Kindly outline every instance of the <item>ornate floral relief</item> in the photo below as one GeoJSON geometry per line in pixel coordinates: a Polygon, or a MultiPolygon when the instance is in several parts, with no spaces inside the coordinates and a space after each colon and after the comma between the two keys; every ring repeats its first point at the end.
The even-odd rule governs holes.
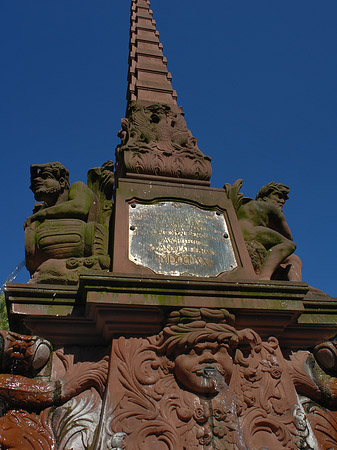
{"type": "MultiPolygon", "coordinates": [[[[147,338],[121,338],[113,340],[108,380],[108,362],[106,357],[96,362],[88,361],[89,355],[69,349],[55,351],[53,380],[27,378],[19,374],[0,375],[0,391],[4,407],[25,407],[26,411],[10,408],[0,420],[0,447],[6,450],[154,450],[212,450],[335,450],[337,446],[337,417],[335,412],[329,410],[336,398],[336,378],[323,373],[310,352],[295,352],[284,358],[276,338],[272,337],[264,341],[251,329],[237,330],[233,325],[233,318],[227,311],[203,308],[184,308],[171,313],[163,330],[157,335],[147,338]],[[108,388],[103,406],[102,398],[106,384],[108,388]],[[299,399],[298,394],[307,396],[299,399]]],[[[10,355],[17,355],[21,344],[27,361],[32,365],[37,350],[41,344],[37,339],[32,346],[29,337],[12,335],[4,348],[7,353],[6,367],[11,366],[10,355]]]]}
{"type": "Polygon", "coordinates": [[[304,396],[306,396],[313,400],[318,401],[322,400],[322,390],[319,385],[315,382],[315,378],[312,372],[312,368],[314,364],[314,359],[309,351],[298,351],[290,353],[287,363],[288,370],[292,381],[298,394],[304,396]]]}
{"type": "Polygon", "coordinates": [[[309,421],[311,426],[319,445],[319,450],[335,450],[337,447],[337,415],[336,411],[330,411],[324,408],[308,399],[303,399],[303,406],[306,412],[309,421]]]}
{"type": "Polygon", "coordinates": [[[308,351],[301,351],[291,354],[288,363],[289,371],[295,386],[298,393],[302,395],[301,400],[307,419],[318,443],[318,448],[322,450],[333,450],[337,448],[337,416],[334,410],[336,407],[336,378],[328,374],[332,372],[332,365],[326,368],[326,372],[321,368],[325,368],[323,363],[332,361],[332,359],[326,358],[322,350],[334,348],[334,344],[328,343],[323,343],[316,347],[313,354],[308,351]],[[315,358],[319,353],[318,364],[315,358]]]}
{"type": "Polygon", "coordinates": [[[70,400],[62,406],[54,410],[50,409],[48,412],[48,426],[52,431],[57,443],[57,450],[80,449],[88,449],[93,445],[96,430],[100,417],[102,400],[96,390],[91,389],[70,400]]]}
{"type": "Polygon", "coordinates": [[[123,443],[127,449],[189,449],[258,450],[265,448],[272,450],[318,449],[306,415],[299,401],[291,379],[287,361],[283,357],[276,338],[270,338],[265,342],[252,330],[237,330],[232,326],[231,317],[225,310],[190,309],[185,308],[170,315],[167,325],[159,335],[146,339],[119,339],[114,342],[113,386],[109,383],[110,398],[113,405],[110,424],[111,434],[123,433],[123,443]]]}
{"type": "Polygon", "coordinates": [[[157,401],[163,397],[165,390],[154,388],[152,396],[146,387],[156,385],[160,377],[159,366],[154,352],[149,349],[148,341],[144,339],[128,339],[120,338],[114,345],[115,356],[117,360],[116,382],[118,381],[119,387],[124,389],[124,395],[115,403],[116,407],[112,412],[113,418],[111,429],[115,432],[126,432],[125,443],[127,449],[142,449],[151,448],[152,443],[158,441],[158,447],[177,449],[179,445],[175,428],[160,414],[160,406],[157,401]]]}
{"type": "Polygon", "coordinates": [[[125,171],[136,173],[193,179],[208,180],[211,175],[210,158],[202,153],[197,146],[197,139],[193,137],[188,129],[182,112],[172,110],[169,105],[157,104],[145,107],[140,105],[135,102],[131,102],[126,118],[121,120],[122,128],[118,134],[122,141],[116,152],[117,168],[118,176],[125,171]]]}

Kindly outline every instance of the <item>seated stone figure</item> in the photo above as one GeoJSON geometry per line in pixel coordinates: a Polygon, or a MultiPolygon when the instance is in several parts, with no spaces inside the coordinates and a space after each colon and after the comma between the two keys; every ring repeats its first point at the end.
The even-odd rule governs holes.
{"type": "Polygon", "coordinates": [[[301,270],[302,264],[300,259],[292,253],[296,250],[296,245],[293,240],[292,235],[283,212],[283,206],[288,198],[289,188],[281,183],[272,182],[261,188],[254,200],[248,198],[244,198],[238,192],[242,184],[242,180],[238,180],[233,186],[225,185],[228,197],[232,198],[247,247],[255,270],[259,278],[264,280],[275,279],[297,281],[301,281],[301,270]]]}
{"type": "MultiPolygon", "coordinates": [[[[68,170],[59,162],[54,162],[31,166],[31,188],[37,201],[42,203],[36,204],[32,215],[25,222],[25,239],[26,265],[31,275],[31,282],[40,283],[76,284],[80,274],[90,269],[100,270],[109,268],[108,245],[108,224],[109,214],[104,214],[104,220],[100,220],[103,216],[99,210],[102,202],[101,192],[95,192],[82,182],[75,182],[70,187],[68,170]]],[[[91,171],[91,177],[98,172],[104,174],[105,180],[103,188],[103,192],[110,195],[113,182],[113,167],[109,161],[101,168],[91,171]],[[105,181],[109,172],[109,182],[105,181]]],[[[91,183],[99,191],[103,184],[91,183]]],[[[108,200],[111,214],[111,196],[108,200]]]]}

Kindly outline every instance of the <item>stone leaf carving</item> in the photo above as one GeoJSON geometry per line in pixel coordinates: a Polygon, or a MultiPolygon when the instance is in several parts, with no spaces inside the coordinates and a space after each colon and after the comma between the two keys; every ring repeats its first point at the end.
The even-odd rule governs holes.
{"type": "Polygon", "coordinates": [[[187,127],[183,113],[179,110],[173,110],[170,106],[162,104],[156,104],[144,107],[136,102],[130,102],[126,118],[122,119],[122,128],[119,134],[122,143],[116,149],[117,172],[118,176],[122,176],[125,172],[152,175],[203,180],[209,180],[211,172],[210,158],[202,153],[197,146],[197,139],[193,137],[187,127]]]}
{"type": "Polygon", "coordinates": [[[77,284],[80,274],[93,270],[108,270],[110,265],[110,259],[108,255],[108,244],[109,222],[112,209],[112,190],[114,179],[112,161],[107,161],[102,167],[89,170],[88,178],[89,187],[82,182],[69,183],[69,172],[61,163],[57,162],[31,166],[31,188],[37,201],[32,215],[25,221],[25,243],[26,265],[31,275],[31,283],[77,284]]]}
{"type": "Polygon", "coordinates": [[[327,342],[316,346],[311,354],[309,351],[300,351],[290,354],[288,364],[290,375],[296,387],[297,392],[301,395],[301,401],[308,420],[316,438],[320,449],[325,450],[331,450],[337,448],[337,416],[336,412],[337,398],[337,389],[336,368],[335,364],[337,355],[335,342],[327,342]]]}
{"type": "Polygon", "coordinates": [[[271,450],[304,448],[317,450],[317,445],[305,412],[298,398],[288,365],[281,352],[276,337],[263,341],[257,333],[250,329],[238,330],[233,326],[233,318],[227,311],[202,308],[184,308],[170,314],[167,325],[160,334],[147,339],[121,338],[114,340],[109,385],[110,410],[107,416],[111,437],[118,433],[126,433],[122,441],[129,450],[158,448],[163,449],[200,449],[208,448],[242,450],[267,448],[271,450]]]}
{"type": "Polygon", "coordinates": [[[44,412],[48,419],[47,423],[53,434],[57,442],[57,450],[63,450],[74,449],[79,450],[92,448],[94,442],[98,424],[99,424],[102,402],[101,397],[95,389],[91,388],[70,400],[60,407],[46,410],[44,412]]]}
{"type": "Polygon", "coordinates": [[[307,399],[303,399],[303,405],[305,410],[309,421],[312,428],[319,444],[320,450],[332,450],[337,448],[337,415],[336,411],[330,411],[312,402],[307,399]]]}

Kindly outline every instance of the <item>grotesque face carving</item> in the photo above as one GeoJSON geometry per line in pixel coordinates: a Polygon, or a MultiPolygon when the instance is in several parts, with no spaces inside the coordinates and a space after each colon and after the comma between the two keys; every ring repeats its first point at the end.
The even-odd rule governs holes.
{"type": "Polygon", "coordinates": [[[36,336],[30,336],[22,335],[9,331],[1,331],[3,351],[2,362],[2,371],[28,376],[35,375],[37,371],[41,369],[48,362],[51,352],[51,348],[49,342],[36,336]]]}
{"type": "Polygon", "coordinates": [[[217,392],[215,380],[207,374],[207,370],[219,372],[223,376],[225,383],[229,383],[233,370],[233,363],[230,347],[226,344],[215,342],[198,342],[189,351],[182,354],[178,354],[175,359],[175,367],[174,372],[176,377],[179,382],[191,391],[204,394],[214,394],[217,392]]]}

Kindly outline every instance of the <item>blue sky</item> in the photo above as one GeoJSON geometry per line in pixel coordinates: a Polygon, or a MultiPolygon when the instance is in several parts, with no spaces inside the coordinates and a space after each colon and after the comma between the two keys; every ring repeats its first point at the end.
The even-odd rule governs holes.
{"type": "MultiPolygon", "coordinates": [[[[178,102],[184,109],[188,126],[198,139],[200,150],[212,157],[212,187],[220,187],[243,177],[243,193],[253,198],[261,186],[271,181],[280,181],[290,186],[290,197],[284,210],[297,246],[297,253],[303,260],[303,281],[336,296],[336,227],[337,221],[336,182],[337,44],[337,2],[333,0],[284,0],[280,1],[260,0],[214,0],[206,3],[200,0],[152,0],[151,4],[178,97],[178,102]]],[[[0,90],[1,202],[2,206],[0,275],[1,283],[24,257],[23,222],[31,213],[34,201],[29,185],[29,164],[60,160],[70,171],[71,181],[85,180],[87,170],[114,158],[114,150],[119,141],[116,135],[125,112],[130,1],[126,0],[2,0],[0,8],[0,47],[1,57],[0,90]]],[[[23,270],[17,280],[26,282],[28,275],[23,270]]]]}

